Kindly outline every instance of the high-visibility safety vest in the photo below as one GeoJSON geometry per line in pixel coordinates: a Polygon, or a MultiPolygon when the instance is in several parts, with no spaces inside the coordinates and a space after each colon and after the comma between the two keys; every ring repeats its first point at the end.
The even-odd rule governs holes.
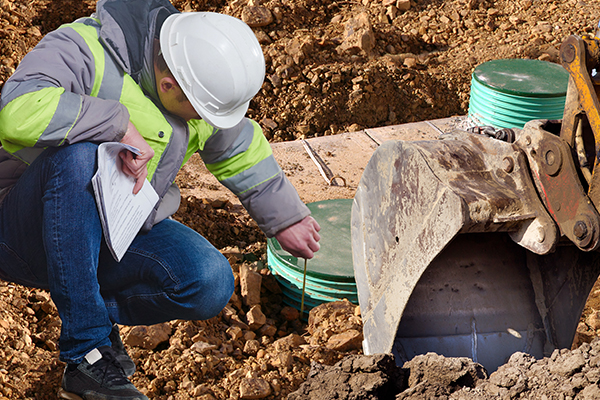
{"type": "MultiPolygon", "coordinates": [[[[117,100],[128,109],[130,120],[156,153],[148,165],[149,179],[164,203],[166,196],[176,200],[176,204],[166,205],[166,210],[154,223],[176,211],[179,203],[179,194],[167,196],[174,188],[172,184],[178,171],[195,151],[199,151],[209,171],[244,202],[244,197],[257,196],[257,188],[272,180],[289,201],[289,206],[298,202],[297,195],[281,171],[259,126],[253,121],[246,119],[237,127],[220,131],[202,120],[191,120],[187,124],[182,120],[162,112],[144,93],[138,83],[121,68],[99,39],[101,24],[96,18],[83,18],[75,22],[61,26],[59,30],[70,29],[76,32],[84,41],[93,57],[94,72],[92,90],[88,95],[102,99],[117,100]],[[296,198],[289,195],[293,191],[296,198]]],[[[77,121],[77,105],[71,102],[81,101],[79,94],[70,96],[64,89],[47,83],[42,83],[42,87],[19,89],[25,92],[8,101],[0,112],[0,139],[2,143],[2,151],[28,164],[48,145],[60,145],[68,136],[71,125],[64,121],[77,121]],[[32,119],[29,108],[39,102],[43,105],[32,119]],[[9,131],[11,135],[3,135],[1,131],[9,131]]],[[[276,223],[270,228],[272,218],[262,215],[264,207],[249,199],[245,206],[268,236],[274,234],[280,223],[276,223]]],[[[307,214],[302,204],[295,207],[294,221],[307,214]]],[[[0,166],[3,158],[0,153],[0,166]]]]}

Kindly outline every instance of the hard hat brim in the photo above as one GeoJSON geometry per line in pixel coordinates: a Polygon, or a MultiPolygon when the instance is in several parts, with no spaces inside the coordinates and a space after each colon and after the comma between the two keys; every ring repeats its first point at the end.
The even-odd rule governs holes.
{"type": "Polygon", "coordinates": [[[221,129],[226,129],[231,128],[235,126],[243,119],[246,114],[249,107],[249,102],[243,104],[236,109],[231,111],[225,116],[220,116],[209,112],[205,109],[199,105],[195,105],[193,101],[189,100],[194,108],[198,114],[212,126],[221,129]]]}

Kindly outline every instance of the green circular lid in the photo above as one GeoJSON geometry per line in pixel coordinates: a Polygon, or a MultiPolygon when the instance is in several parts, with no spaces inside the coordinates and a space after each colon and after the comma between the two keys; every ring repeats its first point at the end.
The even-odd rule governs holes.
{"type": "Polygon", "coordinates": [[[473,73],[473,78],[481,84],[502,92],[521,96],[542,97],[552,97],[565,96],[567,90],[569,74],[561,65],[545,61],[528,59],[503,59],[501,60],[495,60],[484,63],[476,67],[473,73]]]}
{"type": "MultiPolygon", "coordinates": [[[[307,275],[328,280],[333,279],[339,281],[353,281],[354,277],[351,243],[351,212],[353,199],[337,199],[317,202],[307,204],[313,218],[320,224],[320,250],[307,263],[307,275]]],[[[304,269],[304,260],[292,256],[283,250],[275,238],[271,238],[267,240],[271,251],[279,263],[298,272],[303,273],[304,269]]]]}

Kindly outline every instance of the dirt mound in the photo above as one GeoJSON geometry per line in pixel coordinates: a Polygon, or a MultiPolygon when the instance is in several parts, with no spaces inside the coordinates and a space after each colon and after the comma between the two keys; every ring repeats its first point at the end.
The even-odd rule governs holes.
{"type": "Polygon", "coordinates": [[[476,399],[480,400],[530,398],[538,399],[551,398],[592,400],[600,398],[600,340],[596,339],[590,344],[585,344],[575,350],[555,350],[551,357],[537,360],[525,353],[514,353],[507,363],[489,376],[483,367],[467,358],[446,358],[433,353],[418,356],[398,368],[390,355],[361,356],[349,356],[332,366],[313,365],[305,381],[297,391],[288,396],[288,400],[338,399],[343,400],[365,399],[372,400],[413,400],[438,398],[462,400],[476,399]]]}
{"type": "MultiPolygon", "coordinates": [[[[266,135],[273,142],[325,135],[367,128],[467,114],[472,69],[484,61],[502,58],[533,58],[557,62],[559,45],[567,35],[593,31],[600,16],[600,1],[468,0],[372,0],[350,1],[288,0],[174,0],[176,8],[187,11],[215,11],[237,16],[251,24],[263,47],[267,68],[265,84],[252,102],[248,115],[262,124],[266,135]]],[[[237,276],[236,293],[222,314],[208,321],[176,321],[151,327],[122,328],[126,344],[139,365],[133,380],[140,389],[157,399],[282,399],[299,388],[309,375],[307,386],[289,397],[300,399],[320,392],[310,386],[323,374],[336,375],[349,398],[383,398],[392,392],[401,398],[435,396],[453,398],[547,396],[593,398],[597,389],[597,343],[577,350],[556,352],[551,359],[536,361],[520,354],[485,380],[473,362],[448,360],[438,356],[422,356],[398,371],[387,356],[375,356],[366,361],[360,359],[360,317],[353,306],[345,303],[316,311],[311,325],[298,320],[296,312],[282,303],[282,296],[265,266],[265,238],[243,210],[222,198],[184,198],[176,218],[202,233],[227,256],[237,276]],[[427,374],[424,359],[439,364],[438,380],[427,374]],[[251,281],[261,283],[250,301],[248,289],[251,281]],[[354,355],[330,368],[348,354],[354,355]]],[[[0,397],[15,399],[54,399],[64,365],[57,361],[57,341],[61,322],[47,293],[0,282],[0,397]]],[[[50,30],[94,11],[96,1],[0,0],[0,87],[10,76],[24,55],[50,30]]],[[[576,345],[594,340],[600,327],[598,290],[596,286],[578,330],[576,345]]],[[[183,172],[177,182],[184,187],[199,184],[183,172]]],[[[319,399],[334,398],[323,392],[319,399]]]]}
{"type": "Polygon", "coordinates": [[[397,367],[392,356],[388,354],[380,354],[372,356],[347,356],[341,361],[332,366],[325,366],[316,363],[312,365],[306,380],[297,391],[288,396],[288,400],[299,400],[326,399],[335,398],[331,395],[335,393],[338,399],[342,400],[359,399],[363,400],[392,399],[398,393],[406,388],[406,375],[403,370],[397,367]]]}

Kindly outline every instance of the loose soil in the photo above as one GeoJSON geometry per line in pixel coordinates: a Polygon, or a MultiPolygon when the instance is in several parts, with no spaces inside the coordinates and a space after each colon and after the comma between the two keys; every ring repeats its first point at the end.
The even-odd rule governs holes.
{"type": "MultiPolygon", "coordinates": [[[[204,235],[227,256],[237,277],[236,292],[226,310],[209,321],[176,321],[151,327],[122,328],[122,335],[139,368],[132,380],[147,396],[158,399],[270,399],[337,398],[352,399],[401,398],[597,398],[599,343],[594,341],[600,327],[600,286],[593,289],[575,339],[576,350],[556,351],[552,358],[536,361],[520,353],[488,378],[485,371],[468,359],[448,359],[434,355],[420,356],[398,370],[388,356],[362,357],[360,345],[361,323],[359,309],[344,301],[313,310],[308,324],[299,320],[296,312],[283,304],[281,294],[265,264],[265,237],[237,203],[212,195],[209,187],[202,195],[185,196],[176,218],[204,235]],[[258,304],[248,303],[247,281],[258,275],[262,281],[258,304]],[[315,391],[326,384],[330,391],[315,391]]],[[[593,32],[600,16],[600,1],[562,0],[364,0],[360,1],[280,0],[174,0],[174,6],[183,11],[216,11],[239,17],[251,24],[263,48],[267,66],[265,84],[250,105],[248,116],[260,122],[271,143],[467,114],[471,73],[480,63],[499,58],[531,58],[557,62],[559,45],[567,35],[593,32]]],[[[0,399],[54,399],[64,366],[57,358],[60,321],[48,293],[1,282],[0,295],[0,399]]],[[[26,53],[50,30],[94,11],[95,0],[0,0],[0,88],[26,53]]],[[[183,188],[201,185],[190,171],[184,169],[177,180],[183,188]]]]}

